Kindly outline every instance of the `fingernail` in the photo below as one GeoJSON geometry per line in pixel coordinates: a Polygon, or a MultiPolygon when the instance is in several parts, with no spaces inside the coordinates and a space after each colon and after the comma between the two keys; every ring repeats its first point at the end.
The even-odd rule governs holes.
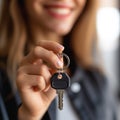
{"type": "Polygon", "coordinates": [[[64,50],[64,46],[60,45],[59,44],[59,48],[62,50],[64,50]]]}
{"type": "Polygon", "coordinates": [[[57,67],[62,68],[63,66],[63,62],[62,61],[58,61],[57,63],[57,67]]]}

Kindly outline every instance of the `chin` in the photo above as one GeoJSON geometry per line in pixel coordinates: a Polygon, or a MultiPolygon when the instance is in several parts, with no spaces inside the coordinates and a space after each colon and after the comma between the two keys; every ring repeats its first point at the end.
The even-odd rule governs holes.
{"type": "Polygon", "coordinates": [[[68,29],[58,29],[54,30],[55,33],[61,36],[67,35],[71,30],[70,28],[68,29]]]}
{"type": "Polygon", "coordinates": [[[68,34],[70,31],[62,32],[62,31],[58,33],[60,36],[64,36],[68,34]]]}

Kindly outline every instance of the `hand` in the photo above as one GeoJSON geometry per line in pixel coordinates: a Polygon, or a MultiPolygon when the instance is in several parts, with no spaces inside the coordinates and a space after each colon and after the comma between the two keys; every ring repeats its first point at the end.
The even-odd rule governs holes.
{"type": "Polygon", "coordinates": [[[19,110],[19,119],[25,120],[29,118],[29,120],[36,119],[34,118],[38,119],[42,118],[42,117],[48,108],[50,104],[55,97],[56,95],[56,91],[50,87],[50,77],[52,76],[52,72],[51,71],[55,70],[57,68],[61,68],[63,64],[62,62],[63,61],[58,58],[57,54],[62,52],[64,48],[64,47],[59,44],[55,42],[47,41],[41,41],[28,55],[23,58],[17,72],[17,81],[16,81],[19,92],[22,100],[22,104],[19,110]]]}

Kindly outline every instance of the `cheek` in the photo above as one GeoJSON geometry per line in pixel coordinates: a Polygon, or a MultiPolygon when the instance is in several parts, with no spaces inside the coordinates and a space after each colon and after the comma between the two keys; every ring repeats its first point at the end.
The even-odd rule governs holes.
{"type": "Polygon", "coordinates": [[[87,0],[76,0],[76,3],[79,5],[84,5],[85,4],[87,0]]]}
{"type": "Polygon", "coordinates": [[[77,10],[76,9],[76,14],[79,16],[83,11],[86,4],[86,1],[88,0],[76,0],[77,10]]]}
{"type": "Polygon", "coordinates": [[[38,14],[40,13],[41,9],[40,4],[40,0],[25,0],[25,5],[26,11],[29,17],[34,17],[38,14]]]}
{"type": "Polygon", "coordinates": [[[80,12],[83,10],[87,1],[88,0],[76,0],[76,5],[77,5],[80,12]]]}

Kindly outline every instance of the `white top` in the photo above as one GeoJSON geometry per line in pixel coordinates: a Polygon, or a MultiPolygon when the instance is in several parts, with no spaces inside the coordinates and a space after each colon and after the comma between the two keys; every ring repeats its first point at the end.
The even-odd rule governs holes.
{"type": "MultiPolygon", "coordinates": [[[[74,110],[73,110],[68,97],[66,93],[64,91],[63,104],[63,110],[59,110],[57,107],[57,120],[64,120],[66,118],[68,120],[80,120],[80,118],[78,118],[74,110]]],[[[58,100],[57,99],[57,101],[58,101],[58,100]]]]}

